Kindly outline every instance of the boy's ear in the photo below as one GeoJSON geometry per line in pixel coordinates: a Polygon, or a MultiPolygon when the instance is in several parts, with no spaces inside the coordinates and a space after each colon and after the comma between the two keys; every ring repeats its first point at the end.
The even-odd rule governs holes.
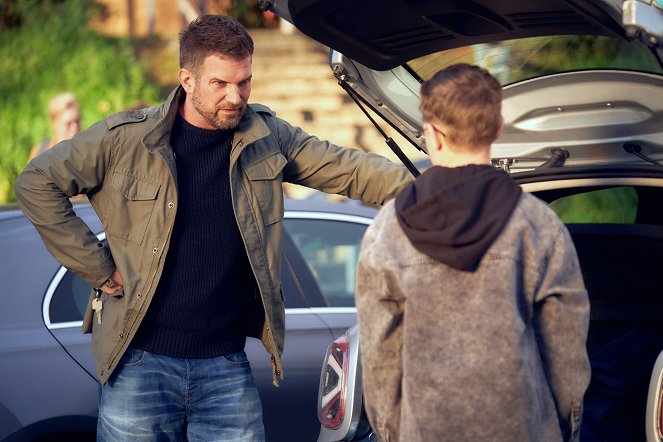
{"type": "Polygon", "coordinates": [[[493,141],[494,141],[498,140],[501,136],[503,132],[504,126],[504,120],[503,116],[500,116],[500,122],[499,127],[496,133],[495,137],[493,141]]]}
{"type": "Polygon", "coordinates": [[[422,123],[422,129],[423,129],[426,142],[427,149],[430,151],[431,150],[439,151],[441,148],[441,140],[438,139],[438,135],[436,131],[431,124],[427,123],[422,123]]]}

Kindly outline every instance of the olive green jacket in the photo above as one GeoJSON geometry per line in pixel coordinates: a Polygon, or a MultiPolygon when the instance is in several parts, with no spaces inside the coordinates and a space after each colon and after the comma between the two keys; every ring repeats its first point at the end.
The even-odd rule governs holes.
{"type": "MultiPolygon", "coordinates": [[[[111,116],[71,139],[60,143],[32,160],[16,180],[15,191],[21,208],[36,227],[49,250],[57,260],[95,287],[101,286],[117,266],[125,287],[113,296],[103,294],[102,324],[93,317],[90,298],[83,325],[84,333],[92,332],[92,348],[100,381],[106,382],[129,345],[148,309],[164,266],[178,204],[176,162],[168,140],[179,104],[186,94],[178,87],[163,105],[143,110],[122,112],[111,116]],[[108,244],[101,243],[73,210],[68,198],[85,192],[102,222],[108,244]]],[[[376,155],[338,146],[318,139],[276,117],[270,109],[260,105],[251,105],[237,127],[233,138],[230,162],[230,184],[234,212],[261,295],[265,317],[261,329],[251,334],[261,339],[272,360],[274,381],[283,377],[280,356],[283,350],[285,330],[283,297],[280,282],[282,220],[284,212],[282,182],[287,181],[381,205],[412,179],[406,169],[376,155]]]]}

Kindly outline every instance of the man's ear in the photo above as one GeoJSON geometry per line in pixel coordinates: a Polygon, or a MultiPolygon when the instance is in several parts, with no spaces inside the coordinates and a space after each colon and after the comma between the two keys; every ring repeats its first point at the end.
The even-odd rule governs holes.
{"type": "Polygon", "coordinates": [[[187,94],[192,94],[195,86],[195,79],[193,73],[188,70],[184,68],[181,68],[178,74],[180,83],[183,88],[187,94]]]}

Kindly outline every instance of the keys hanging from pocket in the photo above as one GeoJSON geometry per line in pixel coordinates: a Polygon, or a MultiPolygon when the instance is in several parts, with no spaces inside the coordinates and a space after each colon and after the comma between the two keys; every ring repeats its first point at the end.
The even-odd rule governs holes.
{"type": "Polygon", "coordinates": [[[96,314],[98,324],[101,325],[103,304],[100,298],[101,294],[101,290],[99,289],[95,289],[96,293],[96,297],[92,300],[92,308],[93,310],[96,314]]]}

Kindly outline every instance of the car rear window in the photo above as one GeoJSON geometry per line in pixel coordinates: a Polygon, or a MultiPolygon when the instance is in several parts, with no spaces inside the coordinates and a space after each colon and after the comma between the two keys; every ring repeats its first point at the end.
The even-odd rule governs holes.
{"type": "Polygon", "coordinates": [[[633,187],[624,186],[579,193],[563,197],[551,202],[549,206],[560,218],[566,224],[605,223],[626,224],[635,224],[638,205],[638,193],[633,187]]]}
{"type": "Polygon", "coordinates": [[[626,41],[610,37],[590,35],[566,35],[568,36],[535,37],[468,46],[442,51],[418,58],[407,63],[407,66],[420,81],[424,81],[432,77],[438,71],[453,64],[466,63],[482,66],[498,79],[502,85],[506,85],[531,78],[562,72],[593,69],[610,69],[631,70],[654,73],[663,73],[662,69],[655,57],[647,48],[635,41],[626,41]]]}

